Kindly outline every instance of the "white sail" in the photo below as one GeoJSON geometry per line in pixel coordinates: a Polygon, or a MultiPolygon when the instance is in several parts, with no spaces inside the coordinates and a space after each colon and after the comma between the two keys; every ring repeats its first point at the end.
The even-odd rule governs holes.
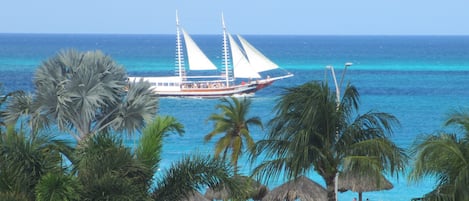
{"type": "Polygon", "coordinates": [[[240,41],[250,63],[253,69],[258,72],[262,72],[279,68],[280,67],[265,56],[242,37],[240,35],[236,35],[240,41]]]}
{"type": "Polygon", "coordinates": [[[233,67],[234,75],[235,78],[261,78],[261,76],[255,71],[253,69],[251,65],[245,56],[236,42],[230,34],[227,34],[229,38],[230,46],[231,50],[233,67]]]}
{"type": "Polygon", "coordinates": [[[183,34],[187,53],[189,68],[191,70],[216,70],[217,68],[200,49],[197,45],[192,39],[189,34],[187,34],[185,30],[181,28],[181,30],[183,34]]]}

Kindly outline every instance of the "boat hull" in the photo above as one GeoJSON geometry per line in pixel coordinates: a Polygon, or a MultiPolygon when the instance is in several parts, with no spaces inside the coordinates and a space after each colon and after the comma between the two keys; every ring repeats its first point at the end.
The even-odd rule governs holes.
{"type": "Polygon", "coordinates": [[[129,82],[132,83],[143,81],[150,83],[152,91],[161,97],[186,97],[209,98],[215,98],[229,96],[247,96],[252,95],[259,89],[258,86],[261,83],[245,83],[234,85],[227,86],[225,82],[219,81],[210,81],[212,82],[204,81],[205,82],[199,81],[181,81],[180,77],[174,76],[169,77],[129,77],[129,82]]]}
{"type": "Polygon", "coordinates": [[[214,88],[192,89],[185,89],[183,88],[179,90],[165,90],[157,87],[153,88],[154,92],[161,97],[182,97],[205,98],[216,98],[230,96],[250,96],[254,94],[257,89],[257,85],[252,84],[252,85],[239,86],[220,88],[214,88]]]}

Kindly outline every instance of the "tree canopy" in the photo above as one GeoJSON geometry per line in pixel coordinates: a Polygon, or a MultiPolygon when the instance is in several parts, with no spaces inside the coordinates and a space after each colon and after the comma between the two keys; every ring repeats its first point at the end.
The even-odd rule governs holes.
{"type": "Polygon", "coordinates": [[[42,62],[36,71],[34,78],[35,91],[32,95],[26,94],[13,98],[7,107],[5,118],[9,123],[15,123],[23,115],[28,116],[31,127],[33,131],[43,127],[48,127],[53,123],[57,125],[59,129],[70,134],[79,141],[97,133],[111,131],[124,132],[131,134],[142,129],[144,125],[154,117],[157,111],[158,100],[156,96],[150,89],[150,83],[144,82],[128,83],[125,69],[114,61],[110,56],[104,54],[100,51],[93,51],[79,52],[75,50],[63,50],[56,55],[42,62]]]}
{"type": "Polygon", "coordinates": [[[302,85],[285,89],[275,107],[275,117],[268,123],[269,129],[266,138],[257,142],[255,159],[261,155],[264,159],[259,166],[255,168],[254,174],[262,178],[267,179],[272,176],[277,177],[283,174],[288,178],[296,178],[313,170],[325,179],[329,201],[337,200],[334,194],[334,179],[339,171],[351,171],[365,173],[376,173],[377,178],[383,170],[392,173],[402,172],[407,161],[407,156],[404,150],[400,148],[389,139],[394,127],[398,125],[398,121],[392,114],[374,111],[369,111],[363,114],[358,114],[359,94],[354,86],[348,85],[340,101],[336,97],[336,93],[332,93],[327,83],[310,82],[302,85]]]}

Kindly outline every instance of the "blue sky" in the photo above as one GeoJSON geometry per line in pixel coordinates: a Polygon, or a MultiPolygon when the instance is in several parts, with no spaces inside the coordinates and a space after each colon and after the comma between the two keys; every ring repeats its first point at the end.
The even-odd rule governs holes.
{"type": "Polygon", "coordinates": [[[175,34],[175,13],[177,9],[181,23],[190,34],[221,34],[221,13],[224,13],[226,23],[230,32],[242,34],[286,34],[319,35],[469,35],[469,0],[330,0],[324,1],[312,0],[182,0],[74,0],[1,0],[0,5],[0,33],[107,33],[130,34],[175,34]]]}

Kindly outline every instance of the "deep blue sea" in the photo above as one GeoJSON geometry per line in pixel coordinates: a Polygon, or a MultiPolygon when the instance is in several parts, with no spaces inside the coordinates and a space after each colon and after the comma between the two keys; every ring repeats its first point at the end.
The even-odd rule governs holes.
{"type": "MultiPolygon", "coordinates": [[[[401,127],[397,128],[392,139],[401,147],[408,148],[418,136],[440,130],[445,117],[453,110],[469,105],[469,36],[307,36],[248,35],[243,36],[268,57],[285,69],[295,74],[293,78],[278,81],[271,86],[259,92],[254,96],[250,116],[260,116],[265,123],[273,117],[273,107],[283,88],[296,86],[312,80],[327,80],[332,83],[330,71],[326,71],[326,66],[333,65],[339,78],[346,62],[352,62],[345,75],[345,82],[350,82],[357,87],[361,95],[361,113],[371,110],[377,110],[393,114],[401,121],[401,127]]],[[[111,56],[126,68],[129,75],[150,75],[171,74],[174,68],[175,46],[175,35],[96,35],[50,34],[0,34],[0,82],[4,84],[5,91],[21,90],[33,91],[32,81],[36,67],[62,49],[74,48],[81,51],[98,49],[111,56]]],[[[211,130],[212,124],[205,119],[212,113],[217,112],[214,107],[219,100],[164,98],[160,101],[159,115],[172,115],[185,125],[186,133],[183,137],[171,136],[165,139],[163,160],[160,169],[168,168],[172,162],[179,159],[185,154],[195,152],[212,153],[213,143],[204,144],[203,136],[211,130]]],[[[427,178],[420,183],[408,183],[405,175],[394,177],[386,176],[393,183],[394,188],[390,190],[364,193],[364,199],[388,201],[406,200],[423,195],[431,190],[435,184],[434,178],[427,178]]],[[[216,64],[221,64],[222,39],[221,35],[195,35],[192,37],[216,64]]],[[[352,200],[356,193],[348,192],[339,194],[339,200],[352,200]]],[[[263,131],[254,128],[252,135],[256,140],[264,137],[263,131]]],[[[309,177],[324,186],[324,180],[312,172],[309,177]]],[[[242,171],[247,174],[252,167],[242,161],[242,171]]],[[[269,187],[274,188],[285,181],[281,180],[269,182],[269,187]]]]}

